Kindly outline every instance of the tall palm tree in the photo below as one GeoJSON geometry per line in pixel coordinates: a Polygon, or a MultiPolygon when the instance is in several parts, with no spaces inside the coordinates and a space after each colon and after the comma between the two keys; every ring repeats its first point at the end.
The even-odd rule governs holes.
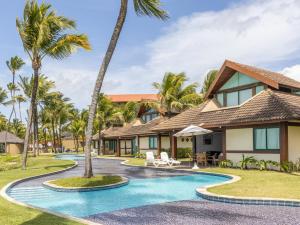
{"type": "MultiPolygon", "coordinates": [[[[12,57],[11,56],[10,60],[7,60],[6,63],[7,66],[10,71],[11,71],[12,75],[12,81],[8,86],[8,88],[10,91],[12,103],[12,110],[11,115],[14,113],[16,120],[15,102],[15,92],[17,88],[15,82],[15,80],[16,72],[20,70],[25,63],[20,57],[16,56],[12,57]]],[[[9,120],[10,122],[10,117],[9,120]]]]}
{"type": "Polygon", "coordinates": [[[7,97],[7,93],[4,89],[0,87],[0,104],[3,104],[7,97]]]}
{"type": "Polygon", "coordinates": [[[19,113],[20,121],[23,122],[22,118],[21,103],[27,102],[26,101],[25,95],[24,97],[22,94],[18,94],[20,95],[15,96],[15,99],[18,104],[18,109],[19,113]]]}
{"type": "Polygon", "coordinates": [[[215,80],[217,73],[218,75],[218,70],[211,70],[206,74],[201,91],[202,94],[205,95],[214,81],[215,80]]]}
{"type": "MultiPolygon", "coordinates": [[[[87,130],[86,132],[85,155],[85,168],[84,177],[89,178],[93,176],[91,157],[91,144],[92,138],[93,122],[95,117],[97,105],[98,94],[100,93],[103,81],[104,78],[115,49],[126,18],[128,2],[128,0],[121,0],[121,3],[118,17],[107,49],[100,68],[93,91],[92,98],[89,110],[87,130]]],[[[160,0],[133,0],[134,9],[138,16],[146,15],[150,17],[155,17],[164,20],[168,18],[168,14],[160,8],[161,4],[160,0]]]]}
{"type": "Polygon", "coordinates": [[[158,90],[158,94],[160,97],[159,102],[151,102],[147,103],[151,107],[156,109],[160,114],[165,115],[169,117],[174,113],[178,113],[183,110],[192,107],[201,103],[202,99],[200,95],[196,93],[196,89],[199,85],[197,83],[193,83],[189,85],[185,86],[184,85],[187,80],[186,74],[182,73],[176,74],[169,72],[165,74],[163,79],[161,83],[155,82],[153,84],[154,88],[158,90]]]}
{"type": "Polygon", "coordinates": [[[25,51],[28,55],[31,61],[33,71],[34,83],[32,91],[31,100],[29,111],[27,127],[25,137],[22,164],[22,168],[25,169],[27,160],[27,150],[31,125],[33,120],[36,125],[37,123],[36,97],[38,88],[38,80],[43,59],[47,56],[56,59],[62,59],[70,55],[78,48],[83,48],[89,51],[90,47],[87,36],[83,34],[69,34],[68,30],[74,30],[76,26],[75,22],[63,16],[58,16],[54,10],[53,11],[50,4],[42,3],[39,5],[36,0],[26,1],[23,13],[23,20],[17,19],[16,24],[25,51]]]}

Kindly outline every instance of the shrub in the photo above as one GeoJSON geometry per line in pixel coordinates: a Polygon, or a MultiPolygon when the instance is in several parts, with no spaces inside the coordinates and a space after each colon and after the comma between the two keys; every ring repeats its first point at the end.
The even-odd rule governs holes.
{"type": "Polygon", "coordinates": [[[243,169],[248,169],[249,165],[254,165],[252,164],[256,165],[257,160],[252,156],[245,157],[245,156],[243,153],[242,160],[238,163],[240,164],[240,168],[243,169]]]}
{"type": "Polygon", "coordinates": [[[221,162],[220,160],[219,167],[224,168],[233,167],[233,162],[230,160],[222,160],[221,162]]]}
{"type": "Polygon", "coordinates": [[[284,172],[290,173],[293,172],[294,168],[294,163],[290,161],[285,161],[281,163],[280,166],[280,170],[284,172]]]}
{"type": "Polygon", "coordinates": [[[192,149],[190,148],[178,148],[177,153],[177,158],[189,158],[190,155],[192,155],[192,149]]]}

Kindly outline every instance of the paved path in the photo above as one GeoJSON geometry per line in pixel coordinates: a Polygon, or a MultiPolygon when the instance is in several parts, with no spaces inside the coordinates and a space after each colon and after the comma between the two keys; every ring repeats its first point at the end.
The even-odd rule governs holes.
{"type": "MultiPolygon", "coordinates": [[[[231,204],[226,204],[201,200],[194,200],[192,201],[180,201],[120,210],[109,213],[105,213],[89,216],[86,219],[108,225],[157,225],[161,224],[168,225],[196,225],[200,224],[207,225],[226,225],[244,224],[255,225],[300,225],[300,208],[287,207],[255,206],[231,204]]],[[[147,168],[131,167],[120,165],[120,160],[98,159],[93,159],[94,173],[109,174],[118,174],[132,178],[146,178],[183,175],[189,174],[189,172],[147,168]]],[[[59,174],[24,182],[18,185],[23,187],[39,185],[44,181],[60,177],[75,176],[82,175],[83,171],[83,161],[79,161],[79,166],[69,171],[59,174]]]]}

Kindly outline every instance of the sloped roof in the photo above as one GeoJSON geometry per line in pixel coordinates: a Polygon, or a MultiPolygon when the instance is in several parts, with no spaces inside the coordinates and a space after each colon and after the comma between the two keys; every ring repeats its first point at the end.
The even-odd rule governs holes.
{"type": "Polygon", "coordinates": [[[285,86],[293,88],[300,88],[300,82],[297,81],[282,74],[255,67],[227,60],[226,59],[220,70],[215,80],[209,89],[206,95],[206,98],[210,96],[222,86],[236,71],[238,71],[249,76],[266,84],[275,89],[279,89],[279,86],[285,86]]]}
{"type": "Polygon", "coordinates": [[[25,140],[21,139],[15,135],[11,133],[6,131],[2,131],[1,133],[0,131],[0,143],[5,143],[5,138],[7,142],[8,143],[23,143],[24,141],[25,140]]]}
{"type": "Polygon", "coordinates": [[[152,130],[155,131],[177,130],[182,129],[192,124],[204,127],[205,128],[214,128],[224,126],[231,126],[242,125],[246,123],[257,123],[274,121],[285,121],[297,119],[300,119],[300,96],[288,93],[276,91],[268,89],[258,94],[240,106],[235,107],[223,108],[216,110],[202,112],[201,108],[188,110],[154,127],[152,130]]]}
{"type": "Polygon", "coordinates": [[[107,95],[107,96],[111,101],[116,103],[129,102],[140,102],[144,100],[151,100],[155,101],[159,100],[159,95],[155,94],[117,94],[115,95],[107,95]]]}
{"type": "MultiPolygon", "coordinates": [[[[152,129],[153,127],[166,120],[166,118],[162,117],[158,117],[146,123],[138,125],[129,124],[125,126],[121,127],[111,127],[101,133],[102,137],[107,138],[128,137],[133,137],[137,135],[147,135],[156,134],[152,129]]],[[[96,134],[93,137],[94,140],[97,140],[99,136],[100,135],[96,134]]]]}

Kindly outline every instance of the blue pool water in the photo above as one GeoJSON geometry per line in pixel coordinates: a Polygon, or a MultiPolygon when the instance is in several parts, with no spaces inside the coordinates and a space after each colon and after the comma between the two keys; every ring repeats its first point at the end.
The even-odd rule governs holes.
{"type": "MultiPolygon", "coordinates": [[[[184,200],[200,199],[196,194],[195,190],[196,188],[227,181],[229,178],[218,176],[199,174],[193,174],[195,175],[166,177],[162,178],[134,179],[130,179],[129,185],[113,189],[84,192],[58,192],[44,188],[43,186],[27,187],[16,187],[11,189],[8,193],[10,196],[19,201],[35,206],[47,209],[52,211],[66,214],[78,217],[84,217],[98,213],[109,212],[128,208],[175,201],[184,200]]],[[[82,160],[85,158],[81,155],[61,154],[56,156],[58,159],[82,160]]]]}
{"type": "Polygon", "coordinates": [[[84,155],[82,154],[57,154],[55,157],[55,158],[65,160],[76,160],[74,161],[80,160],[84,160],[84,155]]]}
{"type": "Polygon", "coordinates": [[[174,201],[185,200],[200,199],[196,194],[195,189],[198,187],[210,184],[214,184],[228,180],[228,178],[218,176],[204,175],[191,175],[189,176],[180,176],[164,178],[136,179],[130,180],[129,184],[120,188],[87,192],[57,192],[41,187],[34,187],[14,188],[10,190],[9,195],[17,200],[31,205],[74,216],[83,217],[99,213],[113,211],[128,208],[174,201]]]}

